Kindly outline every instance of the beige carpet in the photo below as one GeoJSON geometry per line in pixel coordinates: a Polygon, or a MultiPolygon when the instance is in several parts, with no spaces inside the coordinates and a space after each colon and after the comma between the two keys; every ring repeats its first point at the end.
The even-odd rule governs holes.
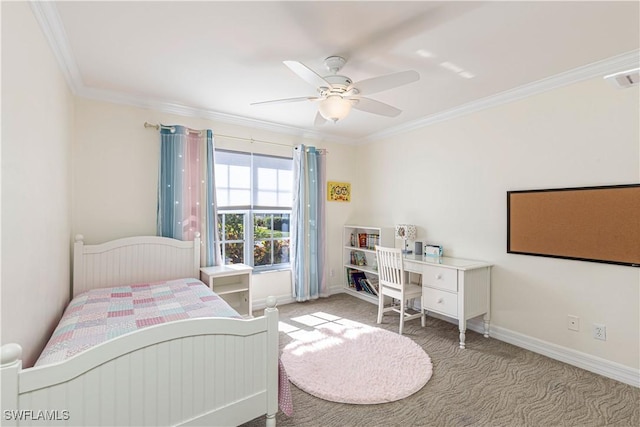
{"type": "MultiPolygon", "coordinates": [[[[277,416],[277,426],[321,426],[325,427],[366,426],[502,426],[506,427],[535,426],[545,427],[564,426],[586,427],[607,426],[640,426],[640,389],[586,371],[467,330],[467,349],[458,349],[456,326],[427,316],[427,328],[421,328],[419,319],[405,323],[405,336],[412,338],[430,355],[433,365],[433,375],[426,385],[416,393],[399,401],[375,405],[356,405],[330,402],[310,395],[292,385],[294,413],[290,418],[279,412],[277,416]]],[[[282,325],[286,328],[288,319],[316,312],[322,312],[375,326],[377,306],[345,294],[340,294],[313,302],[288,304],[279,307],[282,325]]],[[[397,318],[387,314],[383,324],[379,326],[391,331],[397,331],[397,318]]],[[[280,332],[280,345],[283,349],[292,339],[284,332],[280,332]]],[[[264,426],[264,416],[243,425],[245,427],[264,426]]]]}

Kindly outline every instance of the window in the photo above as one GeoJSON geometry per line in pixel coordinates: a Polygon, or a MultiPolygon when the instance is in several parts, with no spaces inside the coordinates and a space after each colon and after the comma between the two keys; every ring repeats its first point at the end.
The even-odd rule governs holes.
{"type": "Polygon", "coordinates": [[[216,150],[215,166],[216,192],[218,208],[218,221],[219,233],[222,239],[222,256],[226,263],[243,263],[254,266],[257,271],[277,269],[289,266],[290,220],[292,204],[292,190],[293,186],[292,159],[223,150],[216,150]]]}

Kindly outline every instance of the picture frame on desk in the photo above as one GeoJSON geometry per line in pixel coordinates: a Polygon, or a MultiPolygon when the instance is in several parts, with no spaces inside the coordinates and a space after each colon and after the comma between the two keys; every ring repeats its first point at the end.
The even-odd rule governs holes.
{"type": "Polygon", "coordinates": [[[443,256],[443,247],[439,245],[426,244],[423,252],[425,257],[439,257],[443,256]]]}

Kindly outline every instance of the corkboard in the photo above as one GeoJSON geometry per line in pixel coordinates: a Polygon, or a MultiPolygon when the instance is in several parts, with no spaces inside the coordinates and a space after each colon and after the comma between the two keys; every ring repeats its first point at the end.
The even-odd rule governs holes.
{"type": "Polygon", "coordinates": [[[625,265],[640,267],[640,184],[627,185],[537,190],[513,191],[507,192],[507,252],[511,253],[553,257],[625,265]]]}

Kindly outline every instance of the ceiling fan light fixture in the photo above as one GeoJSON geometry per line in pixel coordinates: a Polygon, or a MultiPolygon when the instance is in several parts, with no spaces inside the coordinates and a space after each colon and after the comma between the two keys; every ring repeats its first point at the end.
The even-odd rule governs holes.
{"type": "Polygon", "coordinates": [[[335,122],[345,118],[349,113],[352,107],[352,103],[338,95],[331,95],[319,103],[319,113],[326,119],[335,122]]]}

